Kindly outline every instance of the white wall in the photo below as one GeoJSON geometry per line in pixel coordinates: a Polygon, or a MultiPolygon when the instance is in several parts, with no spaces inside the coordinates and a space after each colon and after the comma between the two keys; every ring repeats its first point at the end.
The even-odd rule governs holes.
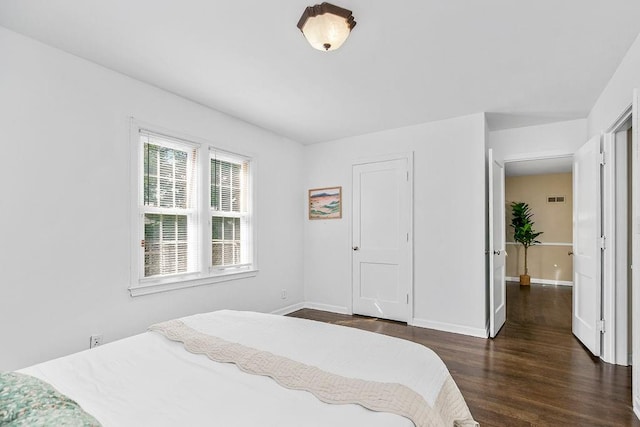
{"type": "MultiPolygon", "coordinates": [[[[633,100],[633,89],[640,89],[640,35],[632,45],[590,112],[588,119],[588,127],[589,135],[597,135],[610,130],[617,120],[631,105],[633,100]]],[[[617,320],[616,337],[616,358],[618,363],[624,363],[627,351],[632,349],[630,341],[628,349],[620,343],[625,343],[624,337],[627,333],[626,305],[623,300],[625,297],[624,292],[617,292],[618,307],[616,315],[617,320]]],[[[640,328],[636,328],[636,324],[632,325],[633,343],[637,343],[640,328]]],[[[637,411],[639,403],[634,399],[634,407],[637,411]]],[[[607,307],[607,293],[605,289],[605,307],[607,307]]],[[[607,313],[605,310],[605,318],[607,313]]]]}
{"type": "Polygon", "coordinates": [[[486,324],[485,291],[485,173],[484,165],[485,122],[483,113],[470,116],[380,132],[309,146],[305,149],[306,181],[307,188],[343,186],[343,216],[342,220],[305,221],[305,299],[308,305],[343,312],[350,312],[351,276],[351,259],[352,165],[353,161],[378,155],[414,151],[414,324],[427,327],[484,336],[486,324]]]}
{"type": "Polygon", "coordinates": [[[2,165],[0,172],[2,234],[0,238],[0,370],[10,370],[87,348],[90,334],[102,333],[106,342],[143,331],[151,322],[221,308],[272,311],[303,300],[303,248],[302,229],[306,208],[302,178],[302,145],[39,43],[0,27],[0,140],[2,165]],[[258,248],[259,275],[253,278],[135,298],[129,297],[129,116],[179,132],[206,139],[242,153],[254,153],[258,161],[258,248]],[[280,289],[288,289],[288,300],[280,299],[280,289]]]}
{"type": "MultiPolygon", "coordinates": [[[[619,116],[630,106],[633,100],[633,89],[640,89],[640,35],[634,42],[616,71],[593,107],[588,117],[588,123],[589,135],[595,135],[610,129],[619,116]]],[[[637,367],[638,359],[638,344],[640,340],[640,326],[638,322],[638,316],[633,316],[631,349],[633,353],[633,362],[637,367]]],[[[633,407],[636,415],[640,417],[640,406],[638,385],[639,381],[638,370],[633,370],[633,407]]],[[[633,286],[637,285],[637,275],[633,276],[633,286]]],[[[637,207],[638,200],[633,200],[634,208],[637,207]]],[[[634,254],[637,247],[637,241],[634,241],[634,254]]],[[[634,129],[634,139],[638,134],[636,129],[634,129]]],[[[637,215],[632,220],[639,221],[637,215]]],[[[634,299],[634,307],[638,300],[634,299]]],[[[634,235],[634,240],[637,240],[637,235],[634,235]]],[[[634,198],[638,193],[634,191],[634,198]]]]}
{"type": "Polygon", "coordinates": [[[587,141],[587,123],[586,119],[573,120],[541,125],[495,131],[490,132],[488,147],[493,149],[495,158],[500,159],[512,159],[527,155],[549,155],[573,153],[587,141]]]}
{"type": "Polygon", "coordinates": [[[634,87],[640,89],[640,35],[634,42],[627,53],[616,71],[599,97],[592,109],[588,117],[588,132],[589,136],[596,135],[608,130],[612,126],[616,120],[632,103],[633,91],[634,87]]]}

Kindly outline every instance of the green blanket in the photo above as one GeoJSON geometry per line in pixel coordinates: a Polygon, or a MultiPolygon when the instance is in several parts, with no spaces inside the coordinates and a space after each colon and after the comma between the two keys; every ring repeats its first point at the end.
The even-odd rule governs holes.
{"type": "Polygon", "coordinates": [[[12,372],[0,372],[0,426],[12,427],[25,426],[58,426],[91,427],[100,425],[92,416],[87,413],[74,401],[59,392],[46,382],[28,375],[12,372]]]}

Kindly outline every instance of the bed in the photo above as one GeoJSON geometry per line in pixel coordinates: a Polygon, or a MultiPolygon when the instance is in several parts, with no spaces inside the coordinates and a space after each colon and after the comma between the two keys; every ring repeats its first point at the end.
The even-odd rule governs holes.
{"type": "Polygon", "coordinates": [[[341,426],[402,427],[430,425],[437,426],[476,426],[465,402],[444,364],[433,351],[419,344],[362,330],[303,319],[249,312],[224,310],[177,319],[152,326],[147,332],[92,349],[29,367],[18,371],[44,381],[75,402],[103,426],[306,426],[341,426]]]}

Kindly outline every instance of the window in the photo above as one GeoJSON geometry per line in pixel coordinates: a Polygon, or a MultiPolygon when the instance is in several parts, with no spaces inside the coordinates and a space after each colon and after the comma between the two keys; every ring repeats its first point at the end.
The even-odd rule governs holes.
{"type": "Polygon", "coordinates": [[[144,250],[144,277],[153,277],[192,272],[197,269],[197,245],[195,233],[188,231],[197,228],[197,223],[194,199],[195,184],[193,179],[196,171],[197,151],[195,147],[146,132],[140,132],[140,141],[143,153],[143,162],[142,175],[143,179],[142,200],[142,223],[144,239],[140,242],[144,250]]]}
{"type": "Polygon", "coordinates": [[[249,163],[247,159],[226,155],[222,153],[212,152],[210,162],[210,185],[211,195],[210,199],[212,232],[211,240],[212,264],[213,268],[223,268],[233,266],[241,266],[250,263],[250,244],[246,237],[249,229],[248,190],[249,163]]]}
{"type": "Polygon", "coordinates": [[[137,190],[135,197],[134,242],[135,254],[131,288],[132,296],[191,286],[255,274],[254,233],[252,226],[252,160],[247,157],[220,150],[205,142],[196,142],[143,127],[135,121],[132,131],[134,145],[132,183],[137,190]]]}

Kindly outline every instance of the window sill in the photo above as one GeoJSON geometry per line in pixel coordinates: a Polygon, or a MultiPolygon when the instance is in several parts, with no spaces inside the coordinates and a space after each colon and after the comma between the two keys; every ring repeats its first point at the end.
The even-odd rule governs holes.
{"type": "Polygon", "coordinates": [[[134,297],[158,293],[193,287],[207,285],[234,280],[237,280],[257,276],[258,269],[245,271],[226,273],[202,278],[183,280],[164,281],[160,283],[151,283],[139,284],[129,287],[130,295],[134,297]]]}

